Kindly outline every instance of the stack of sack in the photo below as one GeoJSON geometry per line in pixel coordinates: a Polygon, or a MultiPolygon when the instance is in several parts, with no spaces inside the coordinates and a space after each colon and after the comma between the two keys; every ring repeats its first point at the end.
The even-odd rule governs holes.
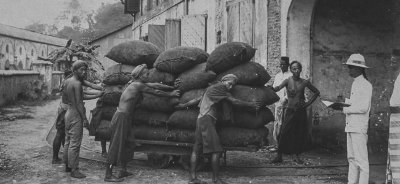
{"type": "MultiPolygon", "coordinates": [[[[154,68],[158,71],[165,72],[176,76],[180,82],[179,89],[182,95],[179,99],[179,103],[184,103],[202,96],[208,86],[219,81],[225,74],[235,74],[238,78],[238,84],[231,90],[231,94],[236,98],[245,101],[257,101],[261,103],[262,108],[257,111],[233,106],[231,113],[231,120],[225,122],[221,121],[217,123],[221,142],[223,146],[230,147],[262,146],[267,139],[268,131],[265,127],[266,124],[274,120],[272,112],[265,106],[275,103],[279,98],[274,91],[264,86],[271,78],[262,65],[250,61],[254,56],[256,50],[247,44],[238,42],[231,42],[223,44],[218,47],[209,55],[201,49],[189,47],[177,47],[167,50],[160,54],[154,64],[154,68]]],[[[171,141],[193,143],[197,117],[200,109],[196,106],[185,110],[174,110],[173,106],[169,106],[162,111],[167,112],[168,118],[165,122],[159,123],[138,123],[134,121],[133,131],[136,139],[164,141],[171,141]]],[[[165,100],[164,104],[173,105],[165,100]]],[[[154,111],[155,109],[145,108],[154,111]]]]}
{"type": "MultiPolygon", "coordinates": [[[[155,82],[169,85],[173,85],[175,78],[175,76],[171,74],[159,71],[152,67],[156,59],[161,52],[158,47],[148,42],[140,41],[128,41],[115,46],[108,52],[106,56],[118,63],[106,69],[103,80],[105,91],[104,95],[98,100],[95,109],[92,110],[92,117],[89,129],[89,135],[94,136],[96,141],[109,141],[111,137],[111,124],[110,122],[118,106],[121,95],[127,84],[132,78],[131,73],[137,65],[146,64],[150,69],[150,74],[146,82],[155,82]]],[[[135,122],[142,122],[151,119],[153,124],[154,123],[159,119],[165,123],[169,116],[169,113],[159,112],[156,109],[152,110],[139,109],[135,115],[135,122]]],[[[163,107],[164,103],[154,104],[154,99],[150,95],[145,95],[142,106],[145,107],[159,106],[170,111],[170,107],[163,107]],[[149,105],[145,103],[153,103],[149,105]]]]}

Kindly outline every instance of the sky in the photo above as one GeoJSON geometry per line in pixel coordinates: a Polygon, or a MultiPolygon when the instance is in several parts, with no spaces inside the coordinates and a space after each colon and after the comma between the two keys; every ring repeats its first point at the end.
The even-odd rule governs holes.
{"type": "MultiPolygon", "coordinates": [[[[54,24],[54,20],[67,6],[67,4],[72,0],[0,0],[0,13],[1,11],[0,19],[0,23],[3,24],[12,26],[22,28],[35,22],[50,24],[54,24]]],[[[93,10],[97,10],[101,5],[103,3],[113,3],[121,1],[119,0],[78,0],[84,10],[89,12],[93,10]]]]}

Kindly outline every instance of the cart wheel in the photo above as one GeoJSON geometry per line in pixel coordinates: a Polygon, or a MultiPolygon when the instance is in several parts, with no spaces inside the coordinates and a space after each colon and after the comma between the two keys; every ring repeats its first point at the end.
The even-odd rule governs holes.
{"type": "Polygon", "coordinates": [[[163,169],[168,167],[170,163],[171,159],[172,161],[172,156],[170,155],[165,154],[149,153],[148,155],[147,153],[148,160],[150,164],[153,168],[163,169]]]}
{"type": "MultiPolygon", "coordinates": [[[[190,168],[190,155],[183,155],[179,157],[181,158],[180,159],[179,162],[181,166],[182,166],[184,170],[189,170],[190,168]]],[[[204,161],[204,158],[201,156],[199,156],[198,159],[198,163],[196,169],[196,171],[201,171],[205,169],[206,165],[204,161]]]]}

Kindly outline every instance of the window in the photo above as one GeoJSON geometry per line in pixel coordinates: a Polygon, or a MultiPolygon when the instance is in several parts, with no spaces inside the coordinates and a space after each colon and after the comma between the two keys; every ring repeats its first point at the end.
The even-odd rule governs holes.
{"type": "Polygon", "coordinates": [[[20,55],[22,55],[22,47],[20,47],[19,50],[20,55]]]}
{"type": "Polygon", "coordinates": [[[31,56],[34,56],[34,50],[32,48],[31,52],[31,56]]]}
{"type": "Polygon", "coordinates": [[[44,52],[43,50],[41,55],[44,56],[44,52]]]}
{"type": "Polygon", "coordinates": [[[9,53],[9,45],[6,45],[6,53],[9,53]]]}

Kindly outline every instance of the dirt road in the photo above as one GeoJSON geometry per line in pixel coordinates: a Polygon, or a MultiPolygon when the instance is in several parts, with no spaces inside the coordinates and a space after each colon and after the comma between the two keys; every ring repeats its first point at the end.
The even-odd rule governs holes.
{"type": "MultiPolygon", "coordinates": [[[[52,150],[44,139],[54,120],[59,99],[45,102],[39,105],[16,105],[0,109],[0,183],[94,183],[103,183],[104,171],[104,163],[84,159],[80,159],[80,168],[88,177],[81,180],[72,178],[64,172],[64,165],[51,165],[51,158],[52,150]]],[[[308,166],[316,166],[333,163],[336,167],[322,167],[300,168],[292,162],[290,157],[284,157],[288,160],[282,165],[275,166],[267,164],[273,154],[266,152],[249,153],[245,152],[228,152],[227,167],[222,168],[222,177],[229,183],[272,183],[276,184],[283,183],[346,183],[346,167],[345,157],[340,154],[336,155],[319,152],[308,153],[304,156],[308,166]]],[[[138,153],[128,169],[135,174],[127,179],[122,183],[153,184],[182,184],[187,183],[187,172],[176,166],[166,169],[152,169],[146,162],[142,155],[138,153]]],[[[87,137],[88,132],[85,130],[83,145],[93,151],[85,149],[80,151],[87,155],[96,155],[100,148],[99,144],[93,141],[94,137],[87,137]]],[[[380,183],[384,177],[384,166],[378,164],[371,166],[371,179],[380,183]]],[[[200,172],[200,178],[211,183],[209,172],[200,172]]],[[[86,102],[86,108],[90,110],[94,105],[94,101],[86,102]]]]}

